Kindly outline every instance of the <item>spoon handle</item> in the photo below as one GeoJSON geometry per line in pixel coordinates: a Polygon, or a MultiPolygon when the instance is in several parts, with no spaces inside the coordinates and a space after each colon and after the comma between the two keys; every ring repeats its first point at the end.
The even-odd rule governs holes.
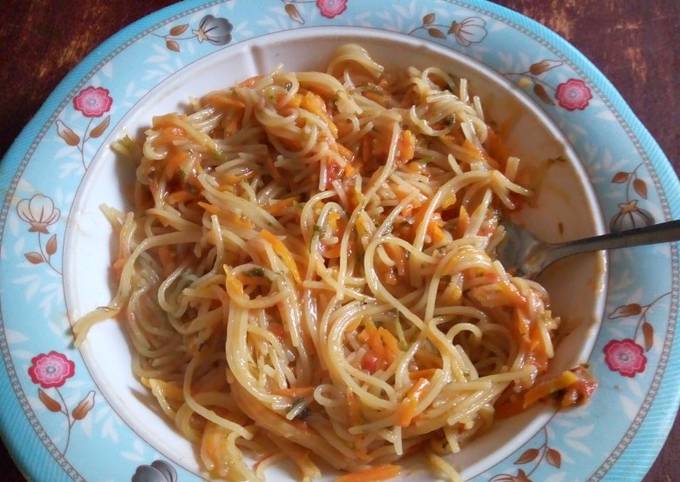
{"type": "Polygon", "coordinates": [[[680,240],[680,220],[676,220],[645,227],[597,236],[564,243],[551,246],[551,252],[549,257],[555,260],[559,258],[579,253],[600,250],[606,250],[676,241],[680,240]]]}

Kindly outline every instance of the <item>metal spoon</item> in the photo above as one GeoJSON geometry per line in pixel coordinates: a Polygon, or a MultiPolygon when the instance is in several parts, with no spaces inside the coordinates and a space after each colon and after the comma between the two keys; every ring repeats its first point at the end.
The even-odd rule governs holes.
{"type": "Polygon", "coordinates": [[[506,235],[504,239],[497,248],[497,256],[506,269],[524,277],[533,278],[551,264],[559,259],[579,253],[655,244],[680,240],[680,219],[645,227],[597,236],[556,244],[546,243],[538,240],[524,228],[511,222],[505,223],[506,235]]]}

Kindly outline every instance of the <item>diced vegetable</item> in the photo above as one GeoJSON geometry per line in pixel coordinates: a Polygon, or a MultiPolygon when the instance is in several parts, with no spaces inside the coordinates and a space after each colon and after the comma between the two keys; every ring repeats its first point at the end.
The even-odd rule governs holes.
{"type": "Polygon", "coordinates": [[[424,394],[430,383],[428,379],[424,378],[419,378],[409,391],[397,409],[396,413],[397,419],[397,423],[402,427],[408,427],[413,421],[418,403],[424,394]]]}
{"type": "Polygon", "coordinates": [[[301,283],[301,279],[297,265],[291,253],[282,241],[266,229],[263,229],[260,234],[263,239],[271,244],[274,250],[289,270],[292,276],[297,283],[301,283]]]}
{"type": "Polygon", "coordinates": [[[388,480],[393,478],[400,474],[401,468],[396,465],[383,465],[381,466],[373,467],[338,477],[334,482],[374,482],[388,480]]]}

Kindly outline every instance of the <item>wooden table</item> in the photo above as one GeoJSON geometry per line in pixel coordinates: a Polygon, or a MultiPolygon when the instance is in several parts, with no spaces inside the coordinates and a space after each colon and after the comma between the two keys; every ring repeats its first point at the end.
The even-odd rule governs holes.
{"type": "MultiPolygon", "coordinates": [[[[534,18],[564,36],[591,59],[616,86],[671,160],[677,173],[680,169],[680,57],[677,51],[680,40],[680,3],[676,0],[498,0],[502,4],[534,18]]],[[[2,155],[60,80],[89,52],[116,31],[150,12],[174,2],[165,0],[59,0],[3,0],[0,4],[0,18],[4,19],[0,32],[0,151],[2,155]]],[[[680,450],[680,423],[676,419],[670,438],[645,480],[649,482],[680,481],[680,466],[677,462],[677,454],[680,450]]],[[[13,482],[24,480],[5,450],[0,446],[0,472],[4,481],[13,482]]]]}

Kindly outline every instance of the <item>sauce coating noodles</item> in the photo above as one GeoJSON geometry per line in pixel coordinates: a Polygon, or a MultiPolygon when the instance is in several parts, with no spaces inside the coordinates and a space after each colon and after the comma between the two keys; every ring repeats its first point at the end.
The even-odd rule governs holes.
{"type": "Polygon", "coordinates": [[[134,209],[126,215],[104,207],[119,236],[117,259],[113,265],[119,287],[110,305],[82,317],[74,327],[79,344],[95,322],[121,315],[133,349],[134,373],[156,398],[161,409],[187,438],[198,444],[203,467],[210,476],[230,480],[264,481],[264,468],[285,456],[296,463],[301,481],[320,475],[319,462],[349,473],[341,481],[385,480],[399,473],[393,462],[410,453],[423,450],[439,472],[456,481],[457,475],[441,458],[490,425],[501,402],[512,413],[511,395],[531,389],[553,355],[552,334],[560,322],[549,310],[547,293],[538,283],[510,275],[494,257],[494,248],[503,237],[502,215],[516,208],[529,191],[515,182],[519,160],[509,155],[484,116],[480,99],[472,94],[467,83],[436,67],[386,72],[358,45],[344,45],[333,55],[326,72],[273,72],[206,95],[193,103],[189,113],[155,117],[141,148],[127,138],[113,146],[136,162],[134,209]]]}

